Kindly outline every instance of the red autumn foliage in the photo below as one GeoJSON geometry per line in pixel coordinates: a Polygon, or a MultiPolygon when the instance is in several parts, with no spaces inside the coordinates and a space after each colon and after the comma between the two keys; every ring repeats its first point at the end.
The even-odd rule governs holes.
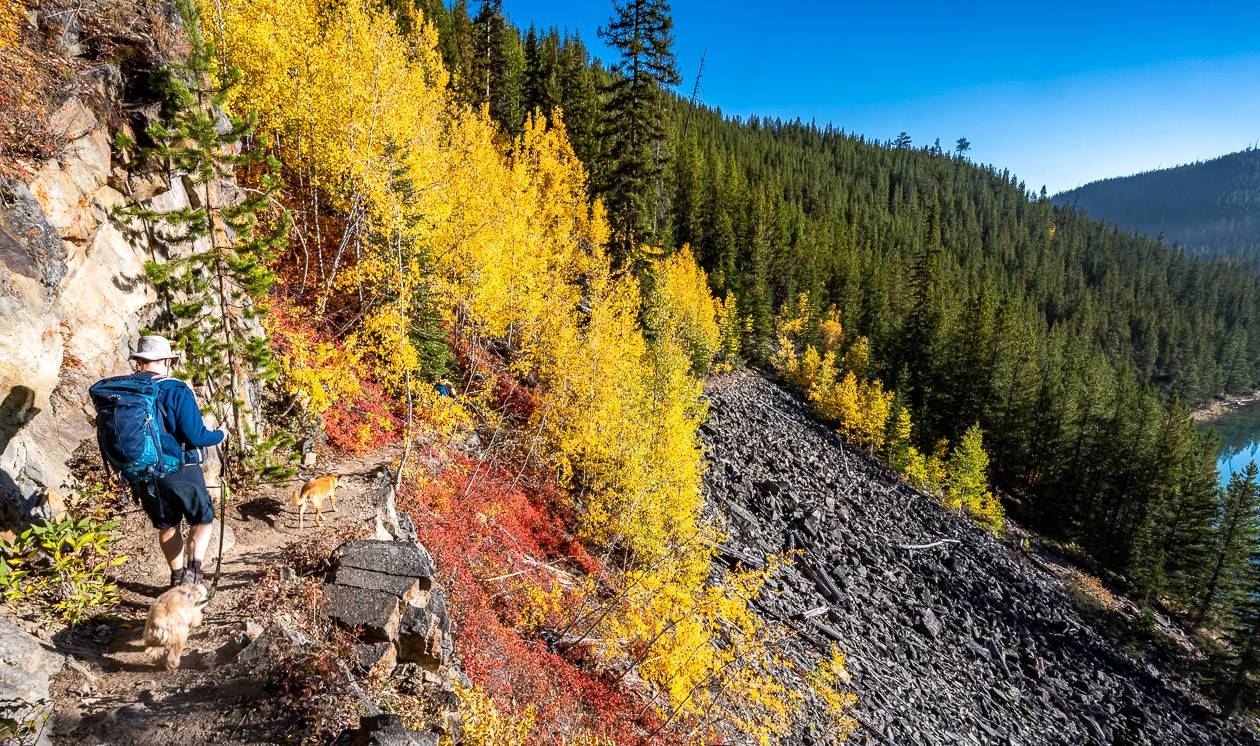
{"type": "MultiPolygon", "coordinates": [[[[396,442],[403,436],[405,415],[400,404],[392,400],[361,366],[347,365],[346,374],[357,379],[359,386],[358,394],[339,398],[323,415],[323,427],[331,445],[339,450],[354,453],[364,453],[396,442]]],[[[309,312],[294,304],[274,299],[269,306],[268,330],[273,351],[281,355],[290,355],[297,344],[329,344],[340,353],[343,345],[324,326],[310,323],[309,312]]]]}
{"type": "Polygon", "coordinates": [[[330,443],[339,450],[354,453],[365,453],[399,441],[405,430],[404,418],[383,391],[365,375],[360,378],[360,392],[358,396],[340,400],[324,413],[324,429],[330,443]]]}
{"type": "Polygon", "coordinates": [[[461,370],[472,371],[477,386],[484,386],[490,393],[491,406],[509,420],[523,423],[530,419],[538,405],[538,397],[534,386],[519,380],[512,374],[503,358],[485,346],[471,339],[452,334],[450,338],[452,348],[461,370]]]}
{"type": "MultiPolygon", "coordinates": [[[[455,461],[426,485],[404,489],[399,504],[411,514],[424,544],[432,552],[449,597],[458,654],[466,674],[502,708],[518,712],[532,706],[536,713],[532,742],[549,745],[581,734],[600,735],[620,744],[658,744],[666,740],[651,735],[659,723],[654,714],[608,675],[549,649],[544,641],[522,636],[514,626],[530,588],[549,589],[557,576],[566,573],[579,577],[600,574],[599,564],[574,537],[563,531],[564,521],[554,513],[554,486],[530,487],[529,492],[511,475],[455,455],[455,461]]],[[[581,605],[580,590],[565,597],[558,615],[545,621],[547,627],[564,625],[581,605]]]]}

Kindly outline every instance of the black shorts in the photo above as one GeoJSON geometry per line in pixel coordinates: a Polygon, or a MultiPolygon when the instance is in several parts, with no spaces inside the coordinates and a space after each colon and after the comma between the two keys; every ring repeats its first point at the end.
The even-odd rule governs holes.
{"type": "Polygon", "coordinates": [[[155,495],[153,482],[136,483],[132,485],[133,496],[140,502],[155,528],[163,530],[179,525],[183,519],[191,526],[209,524],[214,521],[215,515],[200,466],[195,464],[185,465],[181,470],[157,480],[155,495]]]}

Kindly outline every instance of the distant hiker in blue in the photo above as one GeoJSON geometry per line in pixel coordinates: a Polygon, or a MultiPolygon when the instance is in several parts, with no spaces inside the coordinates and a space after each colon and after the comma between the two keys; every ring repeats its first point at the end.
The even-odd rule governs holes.
{"type": "Polygon", "coordinates": [[[162,551],[169,565],[171,585],[202,583],[203,561],[211,536],[215,515],[201,467],[201,449],[221,444],[227,435],[223,430],[210,431],[206,428],[192,389],[187,383],[171,377],[171,367],[177,358],[168,340],[160,336],[142,336],[131,359],[138,362],[135,376],[155,376],[159,386],[158,409],[161,420],[161,442],[163,452],[175,458],[181,468],[153,481],[134,482],[130,487],[158,532],[162,551]],[[181,533],[181,521],[186,521],[190,527],[187,543],[181,533]]]}

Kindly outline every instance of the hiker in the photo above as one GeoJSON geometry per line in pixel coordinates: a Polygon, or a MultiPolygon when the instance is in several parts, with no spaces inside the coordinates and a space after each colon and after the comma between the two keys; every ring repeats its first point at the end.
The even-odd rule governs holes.
{"type": "Polygon", "coordinates": [[[131,359],[138,363],[133,378],[152,377],[157,383],[157,415],[162,454],[172,471],[155,477],[131,482],[132,494],[141,504],[159,534],[160,547],[170,567],[170,583],[172,587],[182,583],[199,584],[203,579],[203,561],[211,536],[215,514],[201,467],[202,449],[221,444],[227,435],[223,430],[210,431],[206,428],[192,389],[187,383],[171,377],[171,368],[177,357],[166,338],[154,335],[141,337],[131,359]],[[182,520],[190,526],[186,545],[180,529],[182,520]]]}

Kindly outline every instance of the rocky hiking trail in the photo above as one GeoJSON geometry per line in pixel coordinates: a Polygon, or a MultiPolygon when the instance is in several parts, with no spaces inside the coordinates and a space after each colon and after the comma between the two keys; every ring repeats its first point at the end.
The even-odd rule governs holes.
{"type": "MultiPolygon", "coordinates": [[[[1077,613],[1058,581],[1031,556],[992,537],[982,529],[901,482],[815,421],[800,400],[760,376],[742,373],[709,382],[710,416],[701,431],[711,464],[703,479],[709,512],[729,535],[719,554],[732,565],[759,564],[766,556],[798,549],[794,563],[773,579],[761,602],[764,612],[800,630],[785,654],[803,660],[806,646],[821,647],[834,639],[847,654],[863,726],[854,741],[901,746],[915,744],[1260,744],[1260,737],[1238,721],[1224,722],[1214,711],[1146,663],[1135,661],[1106,640],[1077,613]]],[[[808,744],[819,740],[814,728],[806,725],[790,742],[808,744]]]]}
{"type": "MultiPolygon", "coordinates": [[[[56,712],[47,732],[55,744],[149,744],[262,743],[280,740],[295,716],[276,702],[266,683],[238,664],[241,653],[267,622],[251,610],[265,569],[284,564],[283,549],[294,541],[310,542],[312,546],[336,546],[343,538],[373,536],[380,514],[378,494],[389,483],[392,453],[380,453],[369,459],[344,459],[304,470],[292,484],[266,485],[231,493],[219,590],[205,612],[205,622],[193,632],[180,668],[170,673],[146,659],[141,635],[150,604],[167,587],[168,571],[158,547],[155,533],[137,506],[130,506],[122,519],[122,552],[131,559],[119,568],[121,602],[111,622],[85,625],[53,636],[57,651],[66,656],[66,665],[50,689],[56,712]],[[306,479],[332,472],[342,474],[335,513],[325,504],[323,526],[316,527],[308,508],[305,528],[299,531],[297,510],[289,500],[293,487],[306,479]]],[[[217,530],[208,551],[206,569],[209,584],[218,543],[217,530]]],[[[218,511],[218,490],[212,490],[218,511]]]]}

